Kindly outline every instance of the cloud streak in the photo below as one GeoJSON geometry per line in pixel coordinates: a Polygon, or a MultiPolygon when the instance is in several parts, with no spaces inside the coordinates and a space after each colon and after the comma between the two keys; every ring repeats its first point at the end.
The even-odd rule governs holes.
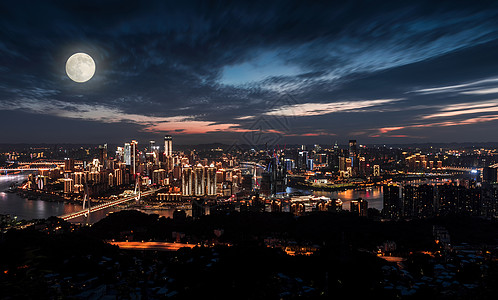
{"type": "Polygon", "coordinates": [[[163,117],[134,114],[127,113],[118,108],[99,105],[78,104],[65,102],[54,100],[43,103],[37,100],[26,99],[13,103],[0,103],[0,110],[18,110],[38,114],[50,115],[65,118],[106,123],[132,123],[143,126],[143,131],[160,133],[162,132],[190,134],[199,134],[220,131],[242,132],[245,130],[240,129],[238,124],[218,124],[214,122],[197,120],[197,116],[185,116],[163,117]]]}
{"type": "Polygon", "coordinates": [[[376,100],[345,101],[326,103],[309,103],[290,105],[277,108],[265,113],[265,115],[288,117],[302,117],[317,116],[340,112],[354,112],[359,110],[366,111],[365,109],[393,103],[403,99],[378,99],[376,100]]]}

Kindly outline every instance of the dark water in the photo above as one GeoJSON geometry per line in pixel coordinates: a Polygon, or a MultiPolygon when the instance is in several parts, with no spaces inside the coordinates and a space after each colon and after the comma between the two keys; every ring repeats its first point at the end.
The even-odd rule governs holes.
{"type": "Polygon", "coordinates": [[[11,183],[16,182],[22,183],[22,181],[27,177],[24,175],[2,175],[0,178],[0,214],[7,214],[18,217],[18,219],[23,219],[27,220],[47,218],[51,216],[56,216],[81,210],[81,206],[79,205],[56,202],[52,202],[36,200],[28,200],[19,196],[15,193],[7,193],[3,191],[8,189],[11,183]]]}

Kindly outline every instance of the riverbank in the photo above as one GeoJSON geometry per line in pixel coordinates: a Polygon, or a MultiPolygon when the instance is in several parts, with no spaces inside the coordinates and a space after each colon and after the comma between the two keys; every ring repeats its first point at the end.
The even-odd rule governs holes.
{"type": "Polygon", "coordinates": [[[15,192],[18,196],[28,200],[38,200],[50,202],[56,202],[70,204],[80,204],[81,206],[82,200],[72,199],[74,198],[68,198],[56,193],[45,192],[41,191],[27,190],[21,190],[17,189],[15,192]]]}
{"type": "Polygon", "coordinates": [[[352,189],[362,189],[370,187],[374,187],[381,186],[381,183],[363,184],[349,183],[345,184],[331,185],[325,185],[309,184],[302,182],[289,182],[288,187],[305,190],[316,191],[326,191],[330,192],[337,191],[344,191],[352,189]]]}

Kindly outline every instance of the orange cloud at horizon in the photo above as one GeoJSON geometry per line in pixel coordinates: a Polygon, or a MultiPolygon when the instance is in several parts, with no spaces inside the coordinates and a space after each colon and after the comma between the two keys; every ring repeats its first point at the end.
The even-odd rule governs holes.
{"type": "Polygon", "coordinates": [[[211,132],[247,132],[252,130],[239,128],[240,124],[234,124],[230,123],[224,124],[219,124],[208,121],[204,121],[191,120],[187,121],[177,121],[163,122],[155,124],[149,125],[143,131],[156,132],[174,132],[188,134],[203,134],[211,132]]]}
{"type": "MultiPolygon", "coordinates": [[[[420,128],[441,127],[458,126],[469,125],[487,122],[498,120],[498,115],[489,115],[470,118],[462,120],[437,122],[422,124],[414,124],[396,127],[386,127],[374,129],[378,132],[369,136],[371,137],[379,137],[383,136],[383,134],[404,129],[413,128],[420,128]]],[[[390,135],[390,137],[410,137],[402,134],[396,135],[390,135]]]]}

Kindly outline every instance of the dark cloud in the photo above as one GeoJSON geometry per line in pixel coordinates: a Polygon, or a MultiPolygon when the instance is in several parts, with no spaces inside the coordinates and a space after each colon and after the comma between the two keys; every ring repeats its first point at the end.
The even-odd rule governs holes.
{"type": "MultiPolygon", "coordinates": [[[[184,2],[154,1],[14,1],[0,4],[0,97],[1,127],[13,127],[12,111],[24,123],[11,134],[1,134],[5,142],[28,141],[39,138],[30,128],[46,128],[51,142],[98,142],[102,139],[121,143],[122,139],[132,137],[148,139],[168,132],[175,133],[186,143],[213,141],[229,142],[254,129],[255,122],[264,116],[288,142],[311,141],[328,144],[333,140],[345,141],[351,135],[368,142],[386,141],[407,142],[434,141],[451,138],[488,140],[486,133],[498,124],[496,120],[463,121],[494,113],[472,112],[431,120],[433,127],[423,116],[443,110],[445,105],[493,100],[494,94],[466,94],[456,91],[433,94],[414,92],[418,90],[465,83],[497,77],[498,7],[492,2],[467,3],[463,2],[423,1],[404,3],[397,1],[258,1],[252,2],[188,1],[184,2]],[[83,84],[72,82],[65,74],[65,60],[74,52],[86,52],[95,59],[97,70],[95,77],[83,84]],[[339,106],[353,101],[374,101],[381,99],[399,99],[390,104],[331,112],[312,116],[299,115],[320,104],[335,103],[339,106]],[[286,107],[298,109],[295,116],[267,116],[267,112],[286,107]],[[80,124],[85,134],[74,135],[75,124],[80,124]],[[202,127],[206,133],[202,134],[192,129],[192,124],[202,127]],[[457,129],[466,135],[450,135],[447,131],[457,129]],[[451,120],[456,125],[441,126],[442,122],[451,120]],[[293,97],[291,102],[281,101],[286,95],[293,97]],[[93,126],[106,129],[94,134],[93,126]],[[286,123],[285,129],[280,127],[283,118],[286,123]]],[[[489,82],[484,86],[489,89],[498,82],[489,82]]]]}

